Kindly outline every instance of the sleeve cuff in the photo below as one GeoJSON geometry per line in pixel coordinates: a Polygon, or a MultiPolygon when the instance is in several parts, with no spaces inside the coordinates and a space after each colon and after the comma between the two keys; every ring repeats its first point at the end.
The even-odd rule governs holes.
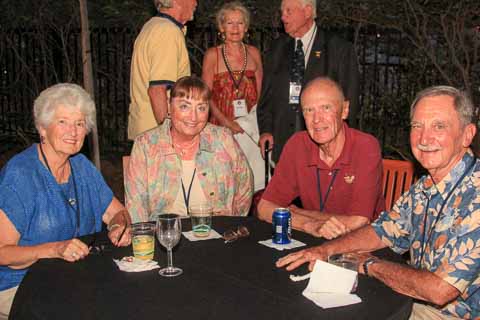
{"type": "Polygon", "coordinates": [[[149,87],[163,85],[167,87],[167,89],[170,89],[175,83],[174,81],[168,80],[156,80],[152,81],[149,81],[149,87]]]}

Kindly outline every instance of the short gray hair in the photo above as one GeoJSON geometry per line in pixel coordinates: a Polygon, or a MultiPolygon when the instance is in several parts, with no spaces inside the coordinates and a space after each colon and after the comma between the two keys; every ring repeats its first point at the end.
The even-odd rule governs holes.
{"type": "MultiPolygon", "coordinates": [[[[307,5],[311,5],[313,10],[313,18],[314,20],[317,16],[317,1],[315,0],[299,0],[302,4],[304,8],[307,5]]],[[[282,1],[283,3],[283,0],[282,1]]]]}
{"type": "Polygon", "coordinates": [[[85,115],[87,133],[95,126],[96,120],[96,111],[94,102],[88,93],[83,88],[76,84],[68,83],[61,83],[52,86],[42,91],[38,97],[34,101],[34,120],[37,131],[41,127],[46,128],[50,125],[57,109],[60,106],[70,109],[74,109],[78,110],[85,115]]]}
{"type": "Polygon", "coordinates": [[[432,86],[421,91],[417,94],[415,98],[410,107],[410,119],[412,119],[416,107],[420,100],[427,97],[440,96],[444,95],[452,97],[454,100],[454,107],[457,112],[460,121],[463,127],[469,124],[474,123],[474,107],[472,101],[466,92],[455,88],[450,86],[432,86]]]}
{"type": "Polygon", "coordinates": [[[228,11],[238,11],[242,13],[246,28],[248,28],[250,23],[250,13],[249,11],[241,2],[237,1],[232,1],[234,2],[229,2],[224,4],[219,10],[216,15],[216,20],[217,28],[220,29],[222,25],[225,21],[225,16],[228,11]]]}
{"type": "Polygon", "coordinates": [[[154,0],[154,5],[158,12],[159,11],[163,8],[172,8],[173,6],[173,0],[154,0]]]}
{"type": "Polygon", "coordinates": [[[303,1],[304,6],[309,5],[311,5],[313,10],[313,18],[314,20],[317,16],[317,7],[316,0],[301,0],[302,3],[303,1]]]}

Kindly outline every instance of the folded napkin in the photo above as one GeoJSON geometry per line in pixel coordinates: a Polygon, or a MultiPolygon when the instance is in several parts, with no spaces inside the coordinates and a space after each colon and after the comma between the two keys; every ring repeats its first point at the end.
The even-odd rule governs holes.
{"type": "Polygon", "coordinates": [[[356,284],[357,280],[357,272],[343,268],[318,260],[317,260],[311,273],[309,282],[306,288],[303,292],[303,295],[322,308],[329,308],[349,305],[361,302],[361,299],[355,294],[350,293],[356,284]]]}
{"type": "Polygon", "coordinates": [[[159,268],[158,262],[151,260],[144,260],[129,256],[125,257],[120,260],[112,259],[116,263],[120,270],[127,272],[138,272],[147,271],[159,268]]]}
{"type": "Polygon", "coordinates": [[[276,249],[280,251],[287,249],[293,249],[299,247],[305,246],[305,243],[303,243],[297,240],[291,239],[291,242],[287,244],[279,244],[273,243],[272,239],[266,239],[268,240],[259,241],[257,242],[268,247],[270,247],[276,249]]]}
{"type": "Polygon", "coordinates": [[[217,232],[213,229],[211,229],[209,235],[206,237],[196,237],[193,233],[193,231],[182,232],[182,233],[188,240],[193,241],[197,241],[215,239],[219,239],[223,237],[217,232]]]}
{"type": "Polygon", "coordinates": [[[318,293],[312,292],[306,289],[301,293],[307,298],[314,302],[317,305],[325,309],[330,308],[345,306],[358,303],[362,301],[357,295],[353,294],[326,293],[318,293]]]}

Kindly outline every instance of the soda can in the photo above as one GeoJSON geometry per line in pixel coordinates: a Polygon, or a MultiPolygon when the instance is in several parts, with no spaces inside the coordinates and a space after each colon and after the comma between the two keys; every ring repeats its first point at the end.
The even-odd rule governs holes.
{"type": "Polygon", "coordinates": [[[288,208],[276,208],[273,213],[272,218],[272,222],[273,232],[272,239],[273,243],[280,244],[287,244],[291,242],[291,214],[288,208]]]}

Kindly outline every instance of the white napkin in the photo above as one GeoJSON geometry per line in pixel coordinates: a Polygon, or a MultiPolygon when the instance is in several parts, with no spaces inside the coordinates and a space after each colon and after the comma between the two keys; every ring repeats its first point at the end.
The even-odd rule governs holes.
{"type": "Polygon", "coordinates": [[[127,272],[138,272],[147,271],[159,268],[158,262],[151,260],[144,260],[129,256],[125,257],[120,260],[112,259],[116,263],[120,270],[127,272]]]}
{"type": "Polygon", "coordinates": [[[182,232],[182,233],[188,240],[193,241],[197,241],[215,239],[219,239],[223,237],[217,232],[213,229],[211,229],[209,235],[206,237],[196,237],[193,233],[193,231],[182,232]]]}
{"type": "Polygon", "coordinates": [[[318,293],[312,292],[307,289],[305,289],[302,294],[307,298],[314,302],[317,305],[325,309],[349,305],[359,303],[362,301],[357,295],[353,294],[324,293],[318,293]]]}
{"type": "Polygon", "coordinates": [[[318,260],[317,260],[311,273],[309,282],[306,288],[303,292],[303,295],[322,308],[329,308],[343,306],[358,303],[362,301],[356,294],[350,294],[351,290],[357,281],[357,272],[343,268],[318,260]]]}
{"type": "Polygon", "coordinates": [[[279,244],[273,243],[272,239],[266,239],[268,240],[259,241],[257,242],[268,247],[270,247],[276,249],[280,251],[287,249],[292,249],[300,247],[305,246],[305,243],[303,243],[297,240],[291,239],[291,242],[287,244],[279,244]]]}

